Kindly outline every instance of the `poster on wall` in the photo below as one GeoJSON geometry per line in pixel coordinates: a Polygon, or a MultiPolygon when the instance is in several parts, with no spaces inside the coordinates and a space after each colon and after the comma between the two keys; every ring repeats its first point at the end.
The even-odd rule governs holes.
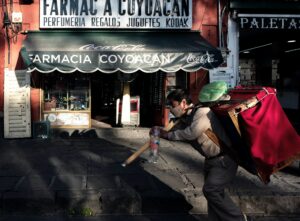
{"type": "Polygon", "coordinates": [[[114,29],[191,29],[192,25],[192,0],[75,0],[67,0],[63,1],[59,0],[40,0],[40,28],[45,29],[55,29],[60,28],[64,29],[69,28],[78,28],[82,29],[86,28],[91,29],[106,29],[104,28],[114,29]]]}
{"type": "Polygon", "coordinates": [[[218,67],[220,68],[216,68],[209,71],[209,77],[210,83],[212,82],[219,81],[223,81],[227,83],[228,88],[232,88],[236,86],[236,78],[234,77],[233,70],[229,68],[225,67],[218,67]]]}

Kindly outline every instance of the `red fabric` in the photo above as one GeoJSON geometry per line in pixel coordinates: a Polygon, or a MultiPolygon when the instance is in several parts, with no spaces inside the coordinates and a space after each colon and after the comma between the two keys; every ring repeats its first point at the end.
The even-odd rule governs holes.
{"type": "Polygon", "coordinates": [[[253,97],[257,95],[262,89],[262,87],[258,86],[246,87],[246,88],[242,86],[238,86],[233,89],[229,91],[229,95],[231,96],[231,100],[237,100],[235,101],[241,100],[239,101],[244,101],[253,97]]]}
{"type": "Polygon", "coordinates": [[[244,87],[240,86],[229,91],[231,98],[230,102],[225,104],[215,106],[212,109],[220,119],[227,131],[234,144],[238,154],[239,159],[241,160],[240,165],[253,174],[253,167],[255,170],[255,174],[259,175],[266,184],[270,180],[270,175],[279,169],[288,165],[288,161],[300,156],[300,137],[289,121],[276,97],[276,91],[274,88],[266,87],[265,88],[256,86],[252,87],[244,87]],[[254,96],[260,101],[260,102],[253,107],[239,113],[238,115],[239,127],[242,133],[241,138],[232,123],[232,121],[228,119],[228,111],[233,109],[254,96]]]}
{"type": "Polygon", "coordinates": [[[300,137],[292,126],[284,112],[277,98],[275,89],[271,88],[265,88],[265,90],[260,90],[256,96],[260,101],[256,106],[248,109],[240,113],[240,127],[242,130],[242,135],[249,144],[252,156],[255,162],[258,171],[268,178],[272,173],[277,164],[282,162],[300,153],[300,137]]]}

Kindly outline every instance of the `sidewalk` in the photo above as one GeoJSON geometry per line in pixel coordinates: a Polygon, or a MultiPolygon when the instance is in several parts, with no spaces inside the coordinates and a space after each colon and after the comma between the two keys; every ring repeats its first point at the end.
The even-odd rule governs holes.
{"type": "MultiPolygon", "coordinates": [[[[56,131],[50,139],[0,139],[0,180],[1,212],[6,213],[18,213],[55,214],[60,213],[93,215],[106,214],[132,214],[173,213],[206,213],[206,202],[201,190],[203,183],[202,167],[204,158],[188,144],[177,142],[161,141],[159,162],[155,164],[147,162],[148,152],[146,152],[131,165],[124,168],[120,165],[128,156],[147,141],[149,129],[145,128],[114,128],[112,129],[93,129],[82,131],[56,131]]],[[[257,215],[300,215],[300,170],[298,166],[299,161],[272,176],[271,181],[268,185],[263,184],[259,179],[240,168],[237,176],[228,191],[245,213],[257,215]]]]}

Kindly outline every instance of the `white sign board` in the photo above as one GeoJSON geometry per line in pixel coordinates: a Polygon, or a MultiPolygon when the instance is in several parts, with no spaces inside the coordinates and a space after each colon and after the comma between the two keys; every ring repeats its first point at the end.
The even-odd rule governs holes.
{"type": "Polygon", "coordinates": [[[40,0],[40,28],[46,29],[69,28],[75,29],[78,28],[82,29],[86,28],[91,29],[103,29],[107,28],[112,29],[185,29],[191,29],[192,25],[192,0],[40,0]]]}
{"type": "Polygon", "coordinates": [[[209,71],[209,76],[210,82],[221,81],[227,82],[228,88],[232,88],[236,86],[236,79],[233,73],[233,70],[229,68],[225,67],[218,67],[220,68],[216,68],[209,71]]]}
{"type": "Polygon", "coordinates": [[[90,121],[90,117],[89,113],[61,113],[57,112],[57,113],[44,114],[44,120],[49,120],[51,124],[51,126],[78,126],[89,127],[90,121]]]}
{"type": "Polygon", "coordinates": [[[4,88],[4,138],[20,138],[31,137],[31,120],[30,97],[30,73],[27,73],[26,70],[13,70],[5,69],[4,88]]]}

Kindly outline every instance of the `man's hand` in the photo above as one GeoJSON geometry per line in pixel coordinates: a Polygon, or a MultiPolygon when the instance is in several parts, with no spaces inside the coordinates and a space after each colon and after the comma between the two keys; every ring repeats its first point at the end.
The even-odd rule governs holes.
{"type": "Polygon", "coordinates": [[[149,132],[149,134],[150,136],[155,134],[160,137],[166,139],[168,138],[168,132],[166,131],[162,128],[158,126],[155,126],[151,128],[149,132]]]}
{"type": "Polygon", "coordinates": [[[161,138],[168,139],[168,132],[163,129],[160,129],[160,136],[161,138]]]}

